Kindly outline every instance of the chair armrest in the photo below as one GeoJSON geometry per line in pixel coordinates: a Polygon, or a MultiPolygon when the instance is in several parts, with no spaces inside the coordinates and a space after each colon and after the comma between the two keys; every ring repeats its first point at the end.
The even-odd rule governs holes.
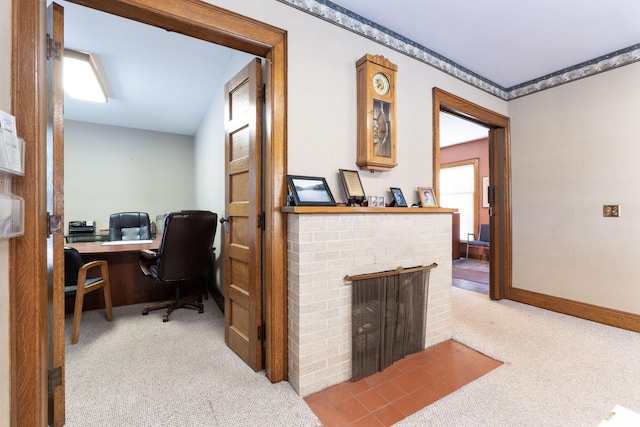
{"type": "Polygon", "coordinates": [[[469,242],[473,240],[475,240],[475,234],[473,233],[467,233],[467,242],[469,242]],[[469,239],[469,236],[472,236],[472,239],[469,239]]]}
{"type": "Polygon", "coordinates": [[[96,260],[87,263],[81,266],[78,272],[78,280],[77,284],[79,289],[81,285],[84,288],[88,271],[100,269],[100,272],[99,276],[104,280],[108,280],[108,265],[107,261],[103,260],[96,260]]]}
{"type": "Polygon", "coordinates": [[[150,250],[141,250],[139,255],[138,262],[140,268],[144,276],[151,276],[151,272],[150,267],[156,264],[158,259],[160,256],[157,252],[150,250]]]}
{"type": "Polygon", "coordinates": [[[146,249],[145,250],[141,250],[140,255],[145,258],[149,260],[152,260],[157,258],[158,257],[158,253],[154,251],[146,249]]]}

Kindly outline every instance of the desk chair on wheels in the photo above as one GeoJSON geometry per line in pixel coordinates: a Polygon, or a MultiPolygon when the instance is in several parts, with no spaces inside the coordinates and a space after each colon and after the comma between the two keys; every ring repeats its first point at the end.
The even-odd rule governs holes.
{"type": "Polygon", "coordinates": [[[142,212],[120,212],[111,214],[109,222],[109,241],[134,240],[147,240],[151,239],[151,232],[150,221],[148,213],[142,212]]]}
{"type": "Polygon", "coordinates": [[[64,247],[65,263],[65,280],[64,287],[65,297],[75,295],[75,301],[72,331],[71,344],[76,344],[79,338],[80,324],[82,313],[83,303],[85,294],[102,288],[103,289],[107,321],[113,321],[110,285],[107,261],[101,260],[92,261],[85,264],[82,259],[79,253],[75,248],[64,247]],[[87,277],[87,273],[94,270],[99,270],[101,276],[97,277],[87,277]]]}
{"type": "Polygon", "coordinates": [[[213,243],[217,228],[217,214],[207,211],[196,211],[192,210],[169,213],[165,218],[161,243],[158,251],[145,250],[140,253],[139,264],[144,275],[150,277],[158,284],[175,286],[175,298],[145,307],[142,314],[146,315],[149,311],[166,308],[162,321],[167,322],[173,310],[183,307],[197,309],[201,314],[204,310],[201,291],[197,296],[183,297],[182,286],[189,282],[199,281],[199,289],[206,289],[206,282],[212,268],[213,243]]]}

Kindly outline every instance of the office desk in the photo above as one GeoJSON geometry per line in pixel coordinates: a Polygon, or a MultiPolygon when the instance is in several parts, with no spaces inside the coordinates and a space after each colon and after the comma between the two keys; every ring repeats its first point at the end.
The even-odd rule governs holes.
{"type": "MultiPolygon", "coordinates": [[[[68,246],[73,247],[79,251],[85,263],[94,260],[106,260],[108,264],[110,280],[112,301],[112,306],[118,306],[159,301],[170,299],[174,296],[174,287],[155,283],[152,279],[144,276],[139,268],[138,261],[139,252],[144,249],[155,250],[159,247],[162,235],[158,234],[151,243],[139,244],[103,245],[104,242],[78,242],[65,244],[68,246]]],[[[102,292],[92,292],[85,295],[83,310],[88,310],[104,308],[104,301],[102,292]]],[[[67,311],[72,312],[73,304],[67,304],[67,311]]]]}

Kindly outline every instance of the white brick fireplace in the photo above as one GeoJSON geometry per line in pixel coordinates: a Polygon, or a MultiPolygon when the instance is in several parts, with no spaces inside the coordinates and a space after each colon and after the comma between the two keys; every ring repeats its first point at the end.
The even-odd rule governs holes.
{"type": "Polygon", "coordinates": [[[344,280],[345,276],[361,274],[437,263],[438,267],[430,272],[427,309],[425,349],[451,338],[451,296],[452,210],[432,208],[291,208],[284,208],[288,215],[288,342],[289,382],[299,395],[303,397],[351,378],[351,284],[344,280]]]}

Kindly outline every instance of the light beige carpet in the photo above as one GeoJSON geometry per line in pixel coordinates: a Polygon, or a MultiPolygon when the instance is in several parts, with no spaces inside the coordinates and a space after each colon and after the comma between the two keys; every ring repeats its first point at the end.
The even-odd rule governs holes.
{"type": "Polygon", "coordinates": [[[114,321],[106,322],[103,310],[84,312],[79,341],[77,345],[69,345],[71,317],[66,318],[66,415],[68,427],[121,427],[174,426],[178,427],[251,426],[318,426],[319,422],[313,413],[286,381],[272,385],[263,372],[255,372],[243,363],[224,343],[224,317],[211,298],[205,301],[205,312],[201,314],[194,310],[180,309],[171,314],[170,321],[163,324],[161,311],[150,312],[146,317],[141,315],[142,305],[138,305],[114,308],[114,321]]]}
{"type": "MultiPolygon", "coordinates": [[[[255,373],[245,365],[225,346],[222,315],[210,298],[204,314],[188,310],[176,310],[169,323],[163,323],[159,312],[140,316],[141,305],[114,308],[114,322],[106,322],[103,309],[84,313],[79,344],[67,347],[67,426],[82,426],[318,426],[318,419],[286,382],[271,384],[262,372],[255,373]]],[[[453,339],[501,361],[504,365],[400,422],[397,426],[524,427],[595,427],[616,404],[640,413],[640,334],[622,330],[508,301],[490,301],[486,295],[453,288],[453,339]]],[[[71,331],[67,321],[67,342],[71,331]]]]}
{"type": "Polygon", "coordinates": [[[504,362],[502,366],[397,424],[397,426],[438,426],[537,427],[541,426],[566,427],[595,427],[617,403],[636,412],[640,412],[640,334],[615,328],[505,300],[496,302],[479,293],[453,288],[453,338],[466,345],[504,362]]]}

